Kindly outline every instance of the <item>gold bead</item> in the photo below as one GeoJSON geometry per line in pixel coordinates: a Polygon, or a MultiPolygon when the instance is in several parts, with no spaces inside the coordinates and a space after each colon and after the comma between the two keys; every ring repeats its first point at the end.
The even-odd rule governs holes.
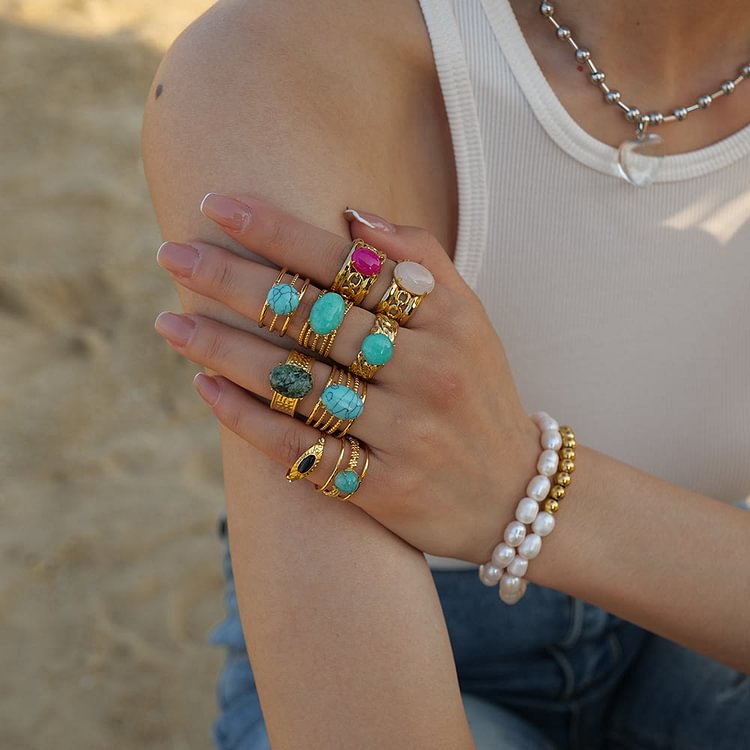
{"type": "Polygon", "coordinates": [[[563,437],[567,434],[574,435],[573,431],[570,426],[566,425],[561,425],[559,428],[559,432],[560,432],[563,437]]]}
{"type": "Polygon", "coordinates": [[[559,485],[554,485],[550,491],[550,498],[557,500],[562,500],[565,496],[565,488],[559,485]]]}
{"type": "Polygon", "coordinates": [[[574,436],[570,435],[562,436],[562,444],[564,448],[576,448],[576,441],[574,436]]]}
{"type": "Polygon", "coordinates": [[[543,509],[547,512],[551,514],[555,514],[559,509],[559,504],[557,500],[550,498],[545,501],[543,505],[543,509]]]}
{"type": "Polygon", "coordinates": [[[555,478],[556,483],[562,487],[566,487],[570,485],[571,481],[571,474],[564,472],[559,472],[555,478]]]}
{"type": "Polygon", "coordinates": [[[570,474],[575,471],[575,464],[573,460],[569,460],[565,459],[560,463],[560,467],[561,471],[570,474]]]}
{"type": "Polygon", "coordinates": [[[571,460],[575,460],[575,448],[565,448],[565,447],[560,450],[560,458],[564,460],[566,459],[571,460]]]}

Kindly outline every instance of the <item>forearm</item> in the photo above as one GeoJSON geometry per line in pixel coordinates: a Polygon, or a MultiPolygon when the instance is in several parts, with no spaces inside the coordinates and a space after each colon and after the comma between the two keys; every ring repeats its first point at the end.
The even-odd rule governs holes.
{"type": "Polygon", "coordinates": [[[529,567],[529,580],[575,595],[665,637],[748,673],[750,668],[750,513],[662,480],[579,444],[573,481],[557,515],[557,526],[545,541],[542,553],[529,567]]]}
{"type": "Polygon", "coordinates": [[[423,556],[352,504],[336,502],[314,493],[306,483],[288,485],[278,467],[226,430],[222,434],[231,549],[241,616],[269,734],[273,748],[329,748],[442,747],[448,750],[473,747],[463,713],[452,655],[439,601],[423,556]]]}

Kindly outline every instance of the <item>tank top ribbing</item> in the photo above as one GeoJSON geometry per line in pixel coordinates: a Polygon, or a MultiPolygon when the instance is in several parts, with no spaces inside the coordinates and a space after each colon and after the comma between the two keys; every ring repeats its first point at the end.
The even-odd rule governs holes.
{"type": "MultiPolygon", "coordinates": [[[[656,183],[642,190],[629,186],[616,175],[614,148],[588,135],[564,109],[538,67],[507,0],[420,0],[431,43],[451,131],[458,183],[459,211],[455,267],[481,297],[506,350],[522,402],[528,413],[543,409],[574,426],[580,442],[667,480],[729,503],[750,494],[750,127],[704,149],[665,157],[656,183]]],[[[472,564],[427,555],[431,567],[466,567],[472,564]]]]}

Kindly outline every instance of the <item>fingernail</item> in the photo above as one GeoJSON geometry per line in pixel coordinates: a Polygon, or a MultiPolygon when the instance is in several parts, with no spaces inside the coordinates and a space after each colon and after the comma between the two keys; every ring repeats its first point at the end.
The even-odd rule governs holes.
{"type": "Polygon", "coordinates": [[[163,267],[174,274],[179,276],[188,277],[192,275],[194,265],[199,256],[197,252],[192,246],[170,242],[164,242],[159,248],[157,254],[157,262],[163,267]]]}
{"type": "Polygon", "coordinates": [[[212,408],[217,402],[221,393],[221,389],[217,381],[213,378],[202,373],[197,373],[193,380],[194,387],[198,393],[212,408]]]}
{"type": "Polygon", "coordinates": [[[371,213],[358,211],[352,208],[347,208],[344,213],[348,220],[356,220],[374,230],[389,232],[395,232],[395,227],[380,216],[371,213]]]}
{"type": "Polygon", "coordinates": [[[201,202],[200,209],[204,215],[227,229],[234,231],[242,231],[249,225],[252,215],[250,207],[230,197],[213,193],[208,193],[201,202]]]}
{"type": "Polygon", "coordinates": [[[182,346],[188,342],[195,328],[195,322],[188,317],[170,312],[162,312],[157,318],[155,322],[155,327],[157,331],[175,345],[182,346]]]}

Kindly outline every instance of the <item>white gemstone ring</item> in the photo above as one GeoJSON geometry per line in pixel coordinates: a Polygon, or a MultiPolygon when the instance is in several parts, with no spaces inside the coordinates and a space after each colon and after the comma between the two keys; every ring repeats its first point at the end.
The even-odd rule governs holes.
{"type": "Polygon", "coordinates": [[[408,321],[424,298],[433,291],[435,284],[434,278],[431,272],[421,264],[408,260],[403,260],[394,267],[392,283],[383,296],[374,312],[383,314],[394,320],[401,326],[408,321]]]}

